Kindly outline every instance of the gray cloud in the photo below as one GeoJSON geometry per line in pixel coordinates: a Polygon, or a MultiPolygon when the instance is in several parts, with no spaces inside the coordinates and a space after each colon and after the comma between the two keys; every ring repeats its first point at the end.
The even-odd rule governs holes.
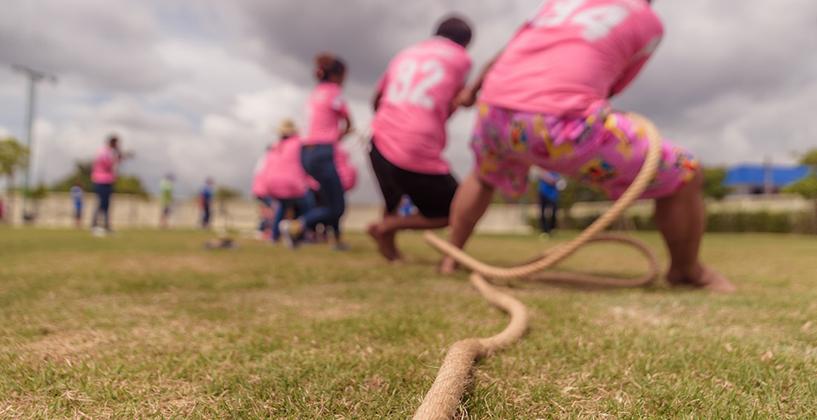
{"type": "MultiPolygon", "coordinates": [[[[345,94],[352,104],[355,119],[362,128],[371,116],[368,104],[374,85],[392,56],[404,47],[428,37],[438,19],[450,11],[463,14],[475,24],[475,40],[470,49],[477,67],[500,49],[519,26],[541,4],[540,0],[493,2],[418,0],[411,2],[386,2],[379,0],[312,0],[205,2],[194,0],[75,0],[69,7],[59,0],[9,0],[0,18],[0,59],[21,62],[60,73],[60,85],[42,90],[38,136],[40,163],[52,178],[71,168],[71,160],[90,157],[110,130],[122,131],[125,145],[136,150],[139,157],[125,166],[127,171],[140,173],[152,188],[162,174],[171,169],[178,173],[181,190],[191,192],[204,176],[212,175],[225,184],[248,189],[252,165],[271,138],[268,127],[284,116],[299,116],[306,95],[313,85],[312,58],[317,51],[330,50],[342,56],[351,68],[345,94]]],[[[817,107],[817,3],[811,0],[780,0],[771,5],[763,0],[687,0],[683,2],[657,1],[654,6],[665,23],[666,35],[654,58],[627,92],[613,102],[616,107],[641,112],[655,120],[666,136],[696,151],[709,164],[759,161],[769,155],[779,162],[791,161],[790,152],[814,147],[817,130],[810,113],[817,107]]],[[[0,129],[21,136],[24,89],[22,78],[0,73],[0,129]]],[[[459,112],[448,125],[449,145],[446,154],[460,178],[469,171],[472,159],[468,144],[473,111],[459,112]]],[[[363,177],[351,199],[371,201],[377,198],[364,153],[357,144],[348,144],[363,177]]]]}
{"type": "Polygon", "coordinates": [[[58,0],[5,0],[0,18],[0,56],[5,63],[21,63],[63,76],[76,77],[89,87],[96,87],[115,92],[124,90],[141,91],[161,88],[172,82],[174,76],[155,50],[156,43],[161,39],[161,31],[150,12],[137,2],[108,2],[100,0],[74,0],[68,3],[58,0]]]}

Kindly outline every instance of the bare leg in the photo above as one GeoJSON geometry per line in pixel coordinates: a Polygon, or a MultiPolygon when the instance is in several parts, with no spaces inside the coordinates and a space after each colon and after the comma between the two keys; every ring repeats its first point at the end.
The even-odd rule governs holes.
{"type": "Polygon", "coordinates": [[[385,230],[384,225],[385,221],[390,218],[397,218],[396,211],[390,212],[384,206],[383,214],[383,218],[380,222],[371,224],[367,228],[367,232],[377,244],[378,250],[387,260],[392,261],[400,260],[403,258],[396,246],[396,230],[385,230]]]}
{"type": "Polygon", "coordinates": [[[707,290],[725,292],[732,292],[737,289],[728,279],[705,266],[699,261],[699,252],[700,244],[705,228],[705,212],[702,189],[703,185],[703,170],[698,168],[692,181],[673,196],[663,198],[656,200],[655,215],[655,222],[664,239],[670,253],[671,261],[666,277],[668,282],[673,285],[687,285],[702,288],[707,290]]]}
{"type": "MultiPolygon", "coordinates": [[[[494,193],[494,187],[481,181],[475,172],[471,172],[464,182],[459,186],[452,202],[450,219],[451,227],[449,242],[462,249],[472,233],[475,227],[489,206],[494,193]]],[[[441,262],[439,269],[442,274],[451,274],[456,268],[456,263],[452,258],[445,256],[441,262]]]]}
{"type": "Polygon", "coordinates": [[[431,229],[438,229],[448,226],[449,221],[449,217],[427,218],[418,214],[401,217],[402,216],[390,216],[385,218],[380,224],[381,231],[385,233],[394,233],[399,230],[416,229],[420,230],[431,229]]]}

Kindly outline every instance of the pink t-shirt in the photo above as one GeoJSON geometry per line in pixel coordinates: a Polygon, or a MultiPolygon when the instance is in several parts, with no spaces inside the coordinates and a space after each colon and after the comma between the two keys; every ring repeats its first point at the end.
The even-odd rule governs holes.
{"type": "Polygon", "coordinates": [[[267,190],[264,181],[264,172],[266,168],[267,162],[267,154],[263,155],[265,156],[260,157],[257,161],[253,171],[253,175],[251,189],[251,193],[253,197],[257,197],[264,198],[268,197],[267,190]]]}
{"type": "Polygon", "coordinates": [[[586,116],[599,107],[609,107],[608,98],[624,89],[634,78],[648,59],[663,35],[663,25],[645,0],[558,0],[546,2],[533,19],[524,25],[509,43],[489,72],[483,84],[481,100],[489,104],[516,110],[570,116],[586,116]]]}
{"type": "Polygon", "coordinates": [[[340,86],[336,83],[322,82],[310,93],[305,109],[306,132],[303,136],[303,144],[307,145],[324,144],[332,144],[340,140],[340,121],[349,115],[346,103],[342,95],[340,86]]]}
{"type": "Polygon", "coordinates": [[[266,164],[263,173],[263,183],[266,188],[267,196],[278,199],[291,199],[304,197],[308,190],[308,177],[302,165],[301,156],[302,145],[300,139],[296,136],[281,141],[270,149],[267,154],[266,164]]]}
{"type": "Polygon", "coordinates": [[[351,163],[349,155],[343,147],[337,142],[335,149],[334,161],[344,192],[349,191],[355,187],[357,178],[357,171],[354,165],[351,163]]]}
{"type": "Polygon", "coordinates": [[[112,184],[116,182],[117,174],[118,152],[106,145],[100,149],[95,158],[92,168],[91,178],[93,183],[98,184],[112,184]]]}
{"type": "Polygon", "coordinates": [[[405,49],[394,58],[378,84],[377,90],[383,94],[372,125],[374,143],[382,155],[393,164],[406,170],[428,174],[444,174],[449,172],[449,164],[441,157],[446,141],[445,123],[453,111],[451,107],[452,101],[462,88],[471,67],[471,59],[463,46],[441,37],[435,37],[405,49]]]}

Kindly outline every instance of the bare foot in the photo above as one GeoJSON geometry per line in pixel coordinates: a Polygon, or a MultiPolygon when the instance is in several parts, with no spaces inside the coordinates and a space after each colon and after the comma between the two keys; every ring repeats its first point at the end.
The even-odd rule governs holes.
{"type": "Polygon", "coordinates": [[[389,261],[397,261],[402,260],[403,256],[398,252],[394,246],[389,244],[388,241],[378,229],[378,224],[371,224],[367,227],[366,231],[375,242],[381,255],[389,261]]]}
{"type": "Polygon", "coordinates": [[[714,292],[732,293],[737,291],[737,287],[729,281],[726,277],[701,264],[701,268],[697,277],[686,276],[677,272],[668,272],[666,276],[668,283],[673,286],[688,286],[714,292]]]}
{"type": "Polygon", "coordinates": [[[438,272],[443,275],[450,275],[454,273],[459,268],[459,264],[451,257],[445,256],[441,261],[438,267],[438,272]]]}

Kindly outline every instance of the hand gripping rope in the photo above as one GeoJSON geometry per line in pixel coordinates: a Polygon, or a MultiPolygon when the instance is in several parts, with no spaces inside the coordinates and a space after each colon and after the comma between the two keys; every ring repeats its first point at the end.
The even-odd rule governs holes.
{"type": "Polygon", "coordinates": [[[598,235],[622,214],[645,190],[655,175],[660,157],[661,137],[655,126],[647,119],[639,114],[627,113],[628,117],[645,130],[649,144],[645,162],[632,184],[610,209],[574,239],[545,253],[535,260],[519,266],[506,268],[488,265],[479,261],[430,232],[425,232],[425,238],[432,246],[472,271],[470,282],[487,301],[509,314],[511,319],[506,329],[496,335],[486,338],[469,338],[455,342],[449,350],[433,384],[413,418],[417,420],[447,420],[453,418],[471,377],[471,372],[476,362],[506,348],[522,337],[529,327],[530,315],[522,303],[492,286],[487,279],[511,281],[521,279],[541,281],[555,281],[583,285],[594,285],[628,287],[639,287],[651,283],[658,275],[658,263],[653,253],[643,244],[631,238],[609,235],[598,235]],[[557,273],[534,275],[562,260],[587,243],[598,241],[615,241],[637,248],[649,261],[650,267],[647,273],[641,277],[629,279],[611,278],[579,274],[557,273]]]}

